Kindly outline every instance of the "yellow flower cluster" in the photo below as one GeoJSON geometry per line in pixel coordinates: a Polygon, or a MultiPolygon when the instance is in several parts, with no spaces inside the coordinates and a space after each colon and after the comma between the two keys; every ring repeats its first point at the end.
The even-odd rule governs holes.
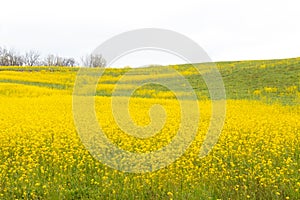
{"type": "MultiPolygon", "coordinates": [[[[76,131],[73,119],[72,106],[72,97],[69,91],[43,88],[42,87],[9,83],[0,83],[0,198],[7,199],[75,199],[79,198],[106,199],[256,199],[300,199],[300,109],[300,105],[284,106],[277,104],[267,105],[257,101],[243,100],[228,100],[226,118],[224,128],[218,142],[209,155],[203,158],[199,158],[198,154],[209,124],[211,115],[211,105],[209,101],[199,101],[200,115],[197,136],[183,155],[168,166],[155,172],[136,174],[127,173],[110,168],[91,156],[89,152],[83,145],[76,131]]],[[[169,92],[157,94],[161,99],[154,99],[132,98],[128,110],[135,125],[144,126],[150,124],[149,109],[155,104],[160,104],[165,108],[166,120],[163,128],[152,137],[144,139],[134,137],[122,130],[116,122],[110,107],[111,97],[95,97],[98,121],[109,140],[120,148],[130,152],[141,153],[156,151],[168,145],[176,135],[181,121],[180,105],[176,99],[165,99],[173,94],[169,92]]],[[[68,82],[69,75],[63,75],[57,83],[68,82]]],[[[17,79],[28,80],[35,75],[21,76],[17,79]]],[[[15,76],[15,72],[9,72],[4,76],[15,76]]],[[[184,131],[189,132],[191,127],[185,126],[184,131]]],[[[49,79],[51,83],[56,81],[49,79]]]]}

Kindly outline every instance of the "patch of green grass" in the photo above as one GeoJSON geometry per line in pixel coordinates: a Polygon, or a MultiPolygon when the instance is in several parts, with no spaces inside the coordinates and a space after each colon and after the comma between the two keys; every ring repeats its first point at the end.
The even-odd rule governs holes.
{"type": "MultiPolygon", "coordinates": [[[[118,69],[114,68],[107,68],[102,75],[105,79],[99,82],[106,84],[130,84],[139,87],[141,82],[157,82],[168,83],[176,87],[176,92],[183,93],[186,91],[186,87],[178,83],[178,75],[173,72],[176,70],[184,76],[200,99],[210,98],[208,89],[202,75],[198,73],[194,66],[201,70],[207,68],[207,65],[215,65],[219,70],[222,76],[225,87],[227,99],[243,99],[260,100],[269,103],[273,103],[292,104],[299,103],[300,81],[300,58],[290,58],[292,59],[272,60],[246,61],[223,62],[199,64],[192,65],[188,64],[172,66],[150,67],[133,69],[127,68],[118,69]],[[126,74],[126,79],[117,81],[126,74]],[[273,88],[273,91],[268,91],[268,88],[273,88]],[[295,87],[293,91],[290,90],[291,87],[295,87]]],[[[21,71],[25,73],[36,72],[56,73],[58,78],[62,74],[71,74],[75,76],[79,68],[61,67],[0,67],[0,82],[15,83],[60,89],[72,90],[75,78],[70,79],[68,85],[64,82],[58,83],[53,83],[37,81],[26,81],[10,79],[1,79],[1,71],[21,71]]],[[[155,84],[149,84],[143,87],[143,90],[149,90],[149,93],[145,92],[141,94],[137,92],[133,95],[139,97],[150,98],[162,91],[167,91],[166,87],[155,84]]],[[[114,91],[99,87],[95,95],[102,96],[111,96],[114,91]]],[[[126,95],[129,93],[125,90],[118,93],[126,95]]],[[[90,72],[93,73],[93,68],[90,72]]],[[[41,78],[44,76],[41,73],[41,78]]]]}

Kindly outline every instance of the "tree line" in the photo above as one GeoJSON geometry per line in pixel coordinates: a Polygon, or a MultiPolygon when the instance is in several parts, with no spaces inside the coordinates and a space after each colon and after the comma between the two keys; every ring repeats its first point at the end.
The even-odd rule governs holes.
{"type": "MultiPolygon", "coordinates": [[[[64,66],[69,67],[80,66],[80,63],[78,62],[73,58],[69,58],[63,57],[56,55],[50,54],[46,57],[42,57],[40,53],[37,51],[31,50],[22,54],[20,54],[13,50],[10,50],[6,48],[0,47],[0,66],[64,66]]],[[[101,54],[97,55],[91,54],[89,54],[82,57],[81,58],[81,66],[88,67],[104,67],[106,66],[106,62],[104,58],[103,58],[101,54]]]]}

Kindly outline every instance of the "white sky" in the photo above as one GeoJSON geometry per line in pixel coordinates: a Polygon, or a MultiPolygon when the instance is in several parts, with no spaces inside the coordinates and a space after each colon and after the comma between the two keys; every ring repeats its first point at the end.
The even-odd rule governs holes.
{"type": "MultiPolygon", "coordinates": [[[[286,0],[282,1],[254,0],[250,1],[232,0],[184,0],[153,0],[149,1],[133,0],[109,0],[105,1],[97,0],[66,1],[60,0],[0,0],[0,46],[10,47],[23,52],[31,49],[40,51],[44,56],[50,53],[68,57],[74,57],[79,60],[81,56],[92,52],[96,47],[109,38],[122,32],[140,28],[160,28],[169,29],[185,35],[198,43],[206,51],[213,61],[255,59],[263,59],[296,57],[300,56],[300,0],[286,0]]],[[[119,60],[114,66],[123,66],[127,65],[136,66],[150,64],[173,64],[181,61],[176,57],[163,53],[147,51],[135,53],[119,60]]]]}

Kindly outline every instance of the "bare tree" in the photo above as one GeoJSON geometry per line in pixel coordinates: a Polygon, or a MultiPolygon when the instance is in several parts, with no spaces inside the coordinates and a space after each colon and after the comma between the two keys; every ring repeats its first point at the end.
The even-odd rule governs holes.
{"type": "Polygon", "coordinates": [[[48,66],[56,66],[56,57],[53,55],[51,54],[47,56],[44,60],[43,65],[48,66]]]}
{"type": "MultiPolygon", "coordinates": [[[[42,60],[40,53],[32,50],[25,53],[25,55],[21,55],[17,53],[17,52],[13,50],[9,50],[5,48],[0,47],[0,66],[34,66],[38,65],[45,66],[64,66],[73,67],[78,64],[74,58],[70,58],[62,57],[56,55],[50,54],[42,60]]],[[[102,57],[101,55],[96,56],[92,55],[91,56],[87,56],[85,60],[89,62],[88,66],[93,67],[102,67],[105,65],[105,61],[102,57]]]]}
{"type": "Polygon", "coordinates": [[[45,58],[45,59],[43,63],[46,66],[67,66],[72,67],[74,66],[76,62],[74,58],[65,58],[58,56],[56,56],[51,54],[49,55],[45,58]]]}
{"type": "Polygon", "coordinates": [[[5,55],[4,57],[5,53],[5,48],[4,50],[1,46],[0,48],[0,65],[4,66],[5,60],[5,55]]]}
{"type": "Polygon", "coordinates": [[[94,67],[92,68],[99,67],[105,67],[106,65],[106,61],[101,54],[89,54],[91,55],[86,55],[86,56],[81,58],[81,59],[83,66],[88,67],[94,67]]]}
{"type": "Polygon", "coordinates": [[[0,65],[5,66],[22,66],[24,64],[24,60],[22,56],[17,53],[13,50],[8,50],[4,48],[1,48],[0,55],[0,65]]]}
{"type": "Polygon", "coordinates": [[[63,61],[63,66],[67,66],[72,67],[74,66],[76,62],[74,58],[64,58],[63,61]]]}
{"type": "Polygon", "coordinates": [[[30,52],[26,52],[24,59],[24,64],[27,66],[32,66],[37,65],[39,64],[40,54],[38,52],[34,51],[28,51],[30,52]]]}
{"type": "Polygon", "coordinates": [[[24,64],[24,60],[23,56],[20,55],[16,53],[14,54],[12,54],[12,65],[10,66],[23,66],[24,64]]]}
{"type": "Polygon", "coordinates": [[[9,61],[11,60],[11,56],[9,55],[9,51],[5,48],[1,48],[0,62],[1,62],[0,64],[3,66],[8,66],[12,63],[9,61]]]}

